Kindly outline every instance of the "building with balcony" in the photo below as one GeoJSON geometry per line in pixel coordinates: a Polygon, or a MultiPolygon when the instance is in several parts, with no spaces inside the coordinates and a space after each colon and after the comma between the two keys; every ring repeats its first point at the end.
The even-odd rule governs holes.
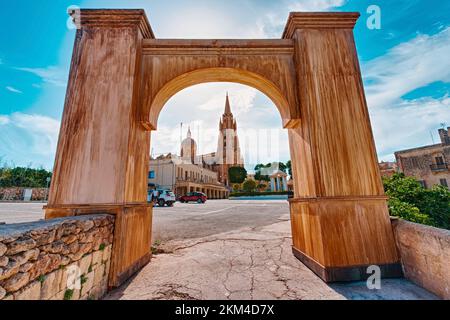
{"type": "Polygon", "coordinates": [[[173,191],[177,197],[184,195],[190,192],[202,192],[206,194],[209,199],[223,199],[228,197],[229,191],[223,184],[218,181],[218,173],[187,161],[175,155],[168,154],[164,156],[159,156],[158,158],[150,160],[150,169],[148,179],[149,188],[168,189],[173,191]]]}
{"type": "Polygon", "coordinates": [[[397,163],[399,170],[407,176],[415,177],[425,188],[430,188],[435,185],[441,185],[448,188],[450,181],[450,136],[449,138],[450,126],[446,129],[439,129],[439,134],[441,142],[437,144],[431,145],[395,152],[397,163]]]}

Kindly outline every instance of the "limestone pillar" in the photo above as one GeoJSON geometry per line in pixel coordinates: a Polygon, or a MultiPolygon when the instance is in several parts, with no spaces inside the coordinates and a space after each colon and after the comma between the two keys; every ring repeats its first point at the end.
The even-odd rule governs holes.
{"type": "Polygon", "coordinates": [[[146,201],[150,135],[138,122],[138,85],[140,78],[141,40],[153,36],[143,10],[81,10],[80,14],[72,12],[73,16],[80,27],[76,34],[65,103],[62,119],[48,204],[45,208],[45,215],[47,219],[65,216],[99,213],[97,212],[116,214],[114,246],[109,286],[116,286],[150,260],[151,228],[152,207],[146,201]]]}
{"type": "Polygon", "coordinates": [[[375,148],[353,35],[353,28],[359,15],[354,13],[291,13],[283,37],[294,41],[294,59],[297,71],[299,112],[301,120],[297,126],[288,129],[293,171],[295,197],[290,202],[294,254],[326,281],[362,280],[368,276],[366,272],[369,265],[380,265],[382,276],[400,276],[401,271],[380,176],[375,148]]]}

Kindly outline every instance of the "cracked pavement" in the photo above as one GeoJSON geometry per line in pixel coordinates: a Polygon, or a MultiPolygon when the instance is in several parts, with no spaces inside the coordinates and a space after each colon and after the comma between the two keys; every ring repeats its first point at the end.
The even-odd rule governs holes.
{"type": "MultiPolygon", "coordinates": [[[[276,299],[397,299],[437,299],[432,294],[404,279],[396,279],[382,280],[382,290],[368,290],[364,282],[327,285],[291,254],[291,241],[289,216],[286,211],[287,205],[281,202],[268,204],[266,210],[261,210],[261,202],[256,206],[251,202],[242,202],[240,210],[251,211],[260,216],[271,215],[266,224],[257,222],[255,226],[243,226],[237,229],[232,221],[228,221],[229,231],[217,233],[209,232],[200,226],[200,232],[190,230],[191,237],[185,232],[177,233],[168,231],[180,227],[174,220],[172,226],[161,227],[156,223],[156,230],[165,236],[158,248],[159,254],[155,255],[151,262],[119,288],[111,292],[105,299],[173,299],[178,300],[201,299],[257,300],[276,299]],[[198,233],[202,236],[194,237],[198,233]],[[168,228],[166,233],[163,228],[168,228]]],[[[181,220],[200,214],[206,222],[206,226],[214,223],[207,219],[217,220],[218,211],[211,211],[208,206],[194,212],[186,206],[170,210],[184,212],[181,220]],[[213,216],[208,219],[208,211],[213,216]]],[[[239,217],[220,209],[220,214],[231,220],[239,217]]],[[[161,208],[155,211],[155,215],[168,215],[170,211],[163,212],[161,208]]],[[[157,217],[156,221],[162,221],[169,217],[157,217]]],[[[210,206],[220,205],[211,201],[210,206]]]]}

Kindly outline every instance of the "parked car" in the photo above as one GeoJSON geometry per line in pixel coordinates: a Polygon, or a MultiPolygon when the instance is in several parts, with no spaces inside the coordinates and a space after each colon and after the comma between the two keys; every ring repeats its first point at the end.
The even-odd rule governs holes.
{"type": "Polygon", "coordinates": [[[170,207],[175,203],[176,199],[175,195],[172,191],[168,190],[152,190],[148,195],[148,202],[153,202],[162,208],[165,204],[166,205],[170,207]]]}
{"type": "Polygon", "coordinates": [[[178,198],[181,203],[194,202],[200,203],[204,203],[207,201],[207,197],[204,193],[198,192],[192,192],[178,198]]]}

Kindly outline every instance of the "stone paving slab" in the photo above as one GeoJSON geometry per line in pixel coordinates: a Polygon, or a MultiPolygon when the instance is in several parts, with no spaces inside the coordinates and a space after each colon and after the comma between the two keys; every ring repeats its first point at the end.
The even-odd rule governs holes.
{"type": "Polygon", "coordinates": [[[348,299],[438,299],[434,295],[404,279],[382,280],[382,290],[368,290],[364,282],[327,285],[291,254],[290,224],[287,216],[281,221],[264,227],[248,228],[197,239],[170,241],[158,248],[166,253],[155,255],[151,262],[125,284],[108,295],[105,299],[220,299],[241,300],[290,299],[302,300],[313,299],[331,299],[335,300],[348,299]]]}

